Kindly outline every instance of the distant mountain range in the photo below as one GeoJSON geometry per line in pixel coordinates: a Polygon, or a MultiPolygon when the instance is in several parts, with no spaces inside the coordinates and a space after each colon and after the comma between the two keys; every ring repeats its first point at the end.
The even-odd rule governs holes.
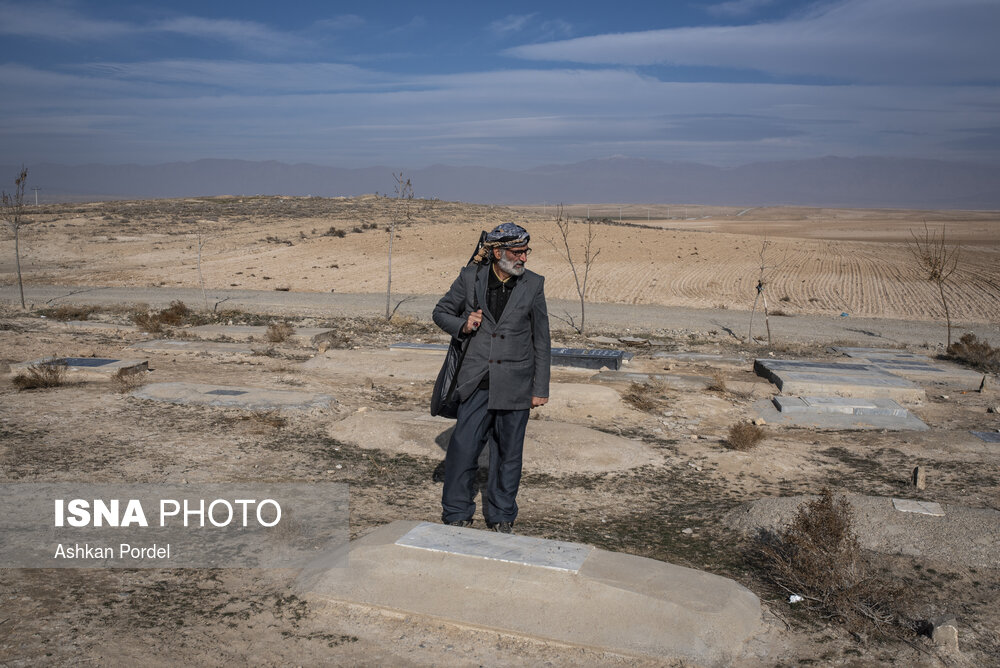
{"type": "MultiPolygon", "coordinates": [[[[868,157],[852,158],[827,157],[807,160],[754,163],[729,169],[698,164],[615,157],[562,165],[550,165],[520,171],[481,167],[432,166],[404,172],[412,181],[416,197],[501,204],[555,203],[663,203],[747,206],[785,205],[941,209],[1000,209],[1000,167],[933,160],[868,157]]],[[[78,201],[125,198],[162,198],[221,195],[286,195],[349,196],[394,190],[393,167],[375,167],[352,169],[314,165],[215,159],[155,165],[29,165],[29,188],[39,186],[39,201],[78,201]]],[[[0,182],[9,193],[19,166],[1,166],[0,182]]]]}

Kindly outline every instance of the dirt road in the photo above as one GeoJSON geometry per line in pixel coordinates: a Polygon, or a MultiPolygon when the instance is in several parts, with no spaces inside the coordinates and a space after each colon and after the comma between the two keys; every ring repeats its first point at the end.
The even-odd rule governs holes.
{"type": "MultiPolygon", "coordinates": [[[[866,346],[916,346],[943,347],[946,333],[943,323],[843,316],[839,312],[828,315],[773,316],[769,319],[774,342],[818,343],[851,342],[866,346]]],[[[669,333],[675,335],[729,334],[734,340],[746,338],[750,322],[750,312],[725,309],[698,309],[652,305],[587,303],[587,333],[607,333],[616,335],[669,333]]],[[[386,295],[370,293],[321,293],[212,289],[207,294],[208,308],[232,309],[292,316],[328,317],[384,314],[386,295]]],[[[160,308],[178,299],[195,308],[204,307],[205,300],[200,290],[182,288],[31,286],[24,288],[29,308],[44,308],[64,304],[91,304],[98,305],[144,303],[160,308]]],[[[394,295],[392,305],[406,298],[398,312],[427,321],[438,296],[420,295],[394,295]]],[[[964,332],[969,331],[1000,346],[1000,323],[961,323],[954,326],[952,338],[956,339],[964,332]]],[[[579,304],[565,300],[548,299],[553,329],[568,329],[565,319],[568,313],[579,319],[579,304]]],[[[17,286],[0,286],[0,302],[15,305],[19,303],[17,286]]],[[[754,335],[762,339],[765,335],[763,318],[759,310],[754,321],[754,335]]]]}

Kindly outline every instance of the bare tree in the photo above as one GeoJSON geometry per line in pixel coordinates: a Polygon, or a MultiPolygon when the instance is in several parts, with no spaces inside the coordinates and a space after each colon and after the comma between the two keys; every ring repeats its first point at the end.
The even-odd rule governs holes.
{"type": "Polygon", "coordinates": [[[15,244],[16,269],[22,309],[26,309],[19,253],[19,229],[28,222],[24,218],[24,197],[25,185],[28,173],[26,168],[22,165],[20,172],[15,181],[15,189],[13,195],[2,190],[2,216],[13,232],[15,244]]]}
{"type": "Polygon", "coordinates": [[[769,315],[766,297],[766,289],[774,273],[784,262],[785,258],[773,264],[768,264],[772,243],[765,235],[759,252],[758,279],[756,286],[756,293],[752,309],[747,339],[748,343],[753,343],[752,329],[754,316],[758,302],[762,302],[767,335],[768,345],[772,344],[771,332],[769,324],[769,315]]]}
{"type": "Polygon", "coordinates": [[[386,319],[389,320],[402,303],[410,299],[400,300],[395,309],[391,308],[392,255],[392,249],[396,226],[398,222],[410,222],[412,214],[411,206],[414,195],[413,189],[410,179],[405,179],[402,170],[398,175],[393,172],[393,177],[396,183],[394,188],[396,204],[388,230],[389,235],[386,302],[386,319]]]}
{"type": "Polygon", "coordinates": [[[197,226],[197,244],[198,254],[197,259],[198,265],[198,273],[201,290],[203,294],[203,300],[206,313],[208,310],[208,302],[202,270],[202,252],[205,242],[200,223],[197,226]]]}
{"type": "Polygon", "coordinates": [[[551,239],[545,239],[569,265],[573,274],[576,288],[580,301],[581,314],[578,327],[571,315],[567,312],[564,320],[581,335],[585,333],[585,313],[586,295],[590,270],[601,249],[593,250],[594,234],[592,221],[588,219],[585,224],[586,230],[584,240],[582,260],[574,259],[570,243],[571,229],[571,221],[563,216],[563,206],[561,202],[556,208],[556,223],[562,242],[561,246],[551,239]]]}
{"type": "Polygon", "coordinates": [[[960,253],[958,246],[946,243],[944,225],[939,236],[936,231],[932,231],[924,220],[924,232],[922,236],[911,230],[912,242],[907,246],[925,279],[937,286],[940,298],[945,314],[947,326],[947,348],[950,349],[952,344],[950,311],[945,290],[945,285],[957,269],[960,253]]]}

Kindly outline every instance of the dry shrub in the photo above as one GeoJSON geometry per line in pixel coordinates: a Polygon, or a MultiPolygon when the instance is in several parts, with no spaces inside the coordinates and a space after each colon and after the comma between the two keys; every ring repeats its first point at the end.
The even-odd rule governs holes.
{"type": "Polygon", "coordinates": [[[159,314],[149,312],[142,311],[132,314],[132,319],[135,324],[141,331],[151,333],[159,333],[163,331],[163,322],[159,314]]]}
{"type": "Polygon", "coordinates": [[[144,311],[138,311],[132,314],[132,320],[142,332],[159,333],[163,331],[164,325],[177,326],[183,324],[192,313],[190,309],[181,301],[173,301],[168,307],[157,312],[144,311]]]}
{"type": "Polygon", "coordinates": [[[854,632],[872,631],[881,636],[888,635],[894,626],[903,623],[897,611],[906,604],[909,592],[900,583],[888,580],[876,556],[863,551],[853,530],[850,503],[843,497],[835,499],[829,489],[824,488],[817,499],[802,504],[792,522],[780,534],[762,533],[747,555],[751,563],[763,578],[788,594],[797,594],[804,599],[799,605],[817,614],[823,619],[835,619],[845,624],[854,632]]]}
{"type": "Polygon", "coordinates": [[[159,313],[161,320],[164,324],[175,326],[183,324],[190,315],[192,311],[181,301],[174,300],[170,303],[169,307],[160,311],[159,313]]]}
{"type": "Polygon", "coordinates": [[[84,320],[88,320],[89,316],[98,309],[94,306],[86,306],[62,305],[51,311],[51,317],[59,321],[84,320]]]}
{"type": "Polygon", "coordinates": [[[712,375],[711,380],[706,388],[709,391],[717,392],[723,394],[727,394],[728,390],[725,375],[720,371],[715,371],[712,375]]]}
{"type": "Polygon", "coordinates": [[[740,422],[733,425],[729,428],[726,443],[730,449],[741,451],[748,451],[756,447],[766,436],[766,431],[759,426],[751,423],[744,422],[740,422]]]}
{"type": "Polygon", "coordinates": [[[250,422],[252,426],[252,431],[259,433],[264,433],[284,428],[288,422],[287,418],[283,417],[275,410],[258,410],[250,413],[244,418],[250,422]]]}
{"type": "Polygon", "coordinates": [[[638,410],[649,412],[654,410],[661,406],[662,397],[665,387],[662,383],[656,381],[648,383],[632,383],[622,396],[622,399],[627,403],[638,410]]]}
{"type": "Polygon", "coordinates": [[[123,394],[130,392],[142,386],[146,383],[146,373],[130,371],[126,369],[121,369],[111,377],[112,388],[117,392],[123,394]]]}
{"type": "Polygon", "coordinates": [[[952,357],[981,371],[995,373],[1000,372],[1000,348],[993,347],[986,341],[980,340],[972,333],[965,333],[957,343],[952,344],[948,351],[952,357]]]}
{"type": "Polygon", "coordinates": [[[279,322],[275,323],[270,323],[267,327],[265,336],[267,341],[274,343],[278,343],[286,341],[291,334],[294,332],[294,328],[287,322],[279,322]]]}
{"type": "Polygon", "coordinates": [[[59,387],[65,383],[66,373],[66,364],[62,362],[33,364],[12,378],[12,383],[21,391],[35,389],[59,387]]]}

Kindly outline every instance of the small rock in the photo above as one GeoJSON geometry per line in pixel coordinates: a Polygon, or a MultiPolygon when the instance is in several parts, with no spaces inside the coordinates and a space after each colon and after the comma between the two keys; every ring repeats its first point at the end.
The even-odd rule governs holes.
{"type": "Polygon", "coordinates": [[[695,434],[688,435],[690,440],[694,441],[698,440],[699,436],[695,434]]]}
{"type": "Polygon", "coordinates": [[[338,464],[334,467],[338,470],[343,468],[341,464],[338,464]]]}
{"type": "Polygon", "coordinates": [[[695,531],[691,528],[686,528],[682,530],[682,533],[689,535],[693,534],[694,532],[695,531]]]}
{"type": "Polygon", "coordinates": [[[987,412],[993,414],[995,414],[1000,413],[1000,406],[991,406],[987,408],[987,412]]]}
{"type": "Polygon", "coordinates": [[[926,487],[926,469],[921,466],[917,466],[912,470],[911,481],[912,485],[918,490],[924,490],[926,487]]]}
{"type": "Polygon", "coordinates": [[[950,615],[941,615],[927,620],[925,624],[925,633],[930,636],[934,644],[945,649],[955,653],[959,652],[957,622],[954,616],[950,615]]]}
{"type": "Polygon", "coordinates": [[[758,417],[752,421],[753,424],[758,426],[765,425],[766,423],[765,419],[761,417],[758,417]]]}
{"type": "Polygon", "coordinates": [[[948,395],[940,395],[940,398],[944,400],[946,400],[950,399],[950,396],[948,395]]]}

